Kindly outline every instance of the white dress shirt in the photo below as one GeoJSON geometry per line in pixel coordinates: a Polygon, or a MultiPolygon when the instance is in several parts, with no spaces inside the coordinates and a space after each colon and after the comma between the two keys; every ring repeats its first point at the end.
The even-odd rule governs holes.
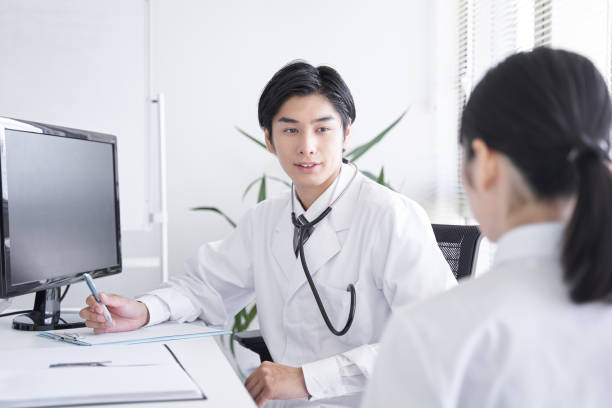
{"type": "Polygon", "coordinates": [[[550,407],[612,407],[612,305],[596,302],[578,305],[570,300],[560,264],[562,238],[565,225],[561,223],[542,223],[518,227],[504,234],[499,241],[494,262],[490,272],[420,304],[394,314],[384,335],[374,373],[364,398],[364,407],[550,407]]]}
{"type": "Polygon", "coordinates": [[[356,291],[356,310],[352,326],[346,335],[337,337],[328,330],[313,297],[300,262],[293,250],[294,227],[291,221],[291,196],[289,192],[280,198],[266,200],[247,213],[233,232],[224,240],[203,245],[196,256],[188,261],[185,273],[172,278],[169,284],[140,299],[149,307],[151,325],[168,319],[186,321],[199,318],[210,324],[225,324],[242,308],[256,297],[261,331],[275,363],[302,367],[307,387],[313,399],[276,402],[265,406],[358,406],[376,357],[377,345],[384,325],[393,310],[454,286],[456,282],[436,243],[429,221],[424,211],[414,202],[375,183],[358,173],[353,182],[348,184],[355,172],[353,166],[343,165],[339,178],[305,212],[295,199],[296,217],[303,213],[311,222],[349,185],[327,217],[317,225],[304,247],[308,267],[333,325],[338,329],[343,328],[349,315],[350,293],[346,290],[349,283],[354,284],[356,291]]]}

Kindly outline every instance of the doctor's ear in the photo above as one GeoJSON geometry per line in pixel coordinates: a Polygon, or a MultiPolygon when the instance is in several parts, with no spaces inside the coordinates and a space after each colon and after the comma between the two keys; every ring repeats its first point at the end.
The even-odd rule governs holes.
{"type": "Polygon", "coordinates": [[[350,121],[345,131],[344,136],[343,143],[342,148],[343,146],[343,151],[346,149],[351,139],[351,124],[350,121]]]}
{"type": "Polygon", "coordinates": [[[276,154],[276,151],[272,141],[271,138],[270,132],[266,129],[264,130],[265,136],[265,141],[267,149],[267,150],[273,154],[276,154]]]}

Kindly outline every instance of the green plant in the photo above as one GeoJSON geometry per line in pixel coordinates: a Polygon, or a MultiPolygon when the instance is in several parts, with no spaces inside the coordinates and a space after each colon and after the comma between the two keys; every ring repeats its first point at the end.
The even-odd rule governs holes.
{"type": "MultiPolygon", "coordinates": [[[[372,139],[366,143],[356,147],[345,154],[345,158],[352,162],[355,162],[374,146],[380,142],[403,118],[407,112],[407,109],[398,118],[372,139]]],[[[230,340],[230,348],[233,354],[235,354],[233,338],[234,339],[236,333],[246,330],[254,319],[257,313],[257,308],[255,304],[249,309],[246,307],[235,315],[230,340]]],[[[257,178],[248,184],[242,195],[242,200],[244,200],[248,193],[255,185],[259,184],[259,189],[257,197],[257,204],[267,198],[267,179],[292,187],[290,183],[280,178],[264,174],[257,178]]],[[[364,175],[380,184],[392,188],[385,179],[384,166],[377,175],[365,170],[360,170],[364,175]]],[[[232,227],[236,227],[236,223],[227,215],[216,207],[204,206],[191,209],[195,211],[205,211],[214,212],[222,216],[232,227]]],[[[238,132],[267,151],[266,145],[237,126],[236,128],[238,132]]]]}

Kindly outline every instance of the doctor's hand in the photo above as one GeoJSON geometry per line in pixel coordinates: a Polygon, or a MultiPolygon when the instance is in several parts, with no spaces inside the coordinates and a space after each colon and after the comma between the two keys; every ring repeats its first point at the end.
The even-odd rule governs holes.
{"type": "Polygon", "coordinates": [[[86,302],[88,306],[82,309],[79,314],[85,321],[86,326],[94,329],[94,333],[102,333],[128,331],[137,329],[148,323],[149,319],[149,312],[145,304],[129,298],[118,295],[101,293],[100,298],[101,302],[107,306],[113,320],[113,324],[107,322],[104,316],[101,305],[97,303],[92,295],[87,297],[86,302]]]}
{"type": "Polygon", "coordinates": [[[245,385],[249,393],[256,403],[258,407],[262,407],[266,401],[278,399],[282,400],[300,398],[309,396],[304,379],[302,368],[292,367],[264,361],[246,380],[245,385]]]}

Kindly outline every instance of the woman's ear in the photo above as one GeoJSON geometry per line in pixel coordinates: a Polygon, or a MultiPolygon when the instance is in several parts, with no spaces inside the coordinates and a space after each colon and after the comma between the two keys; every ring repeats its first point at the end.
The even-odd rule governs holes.
{"type": "Polygon", "coordinates": [[[470,163],[471,169],[470,173],[471,177],[471,181],[475,189],[485,192],[490,190],[498,183],[500,174],[500,155],[495,151],[490,149],[482,139],[474,139],[472,142],[472,149],[474,152],[474,156],[470,163]]]}
{"type": "Polygon", "coordinates": [[[270,135],[269,131],[266,129],[264,130],[265,136],[265,141],[267,149],[267,150],[273,154],[276,154],[276,151],[272,141],[270,135]]]}

